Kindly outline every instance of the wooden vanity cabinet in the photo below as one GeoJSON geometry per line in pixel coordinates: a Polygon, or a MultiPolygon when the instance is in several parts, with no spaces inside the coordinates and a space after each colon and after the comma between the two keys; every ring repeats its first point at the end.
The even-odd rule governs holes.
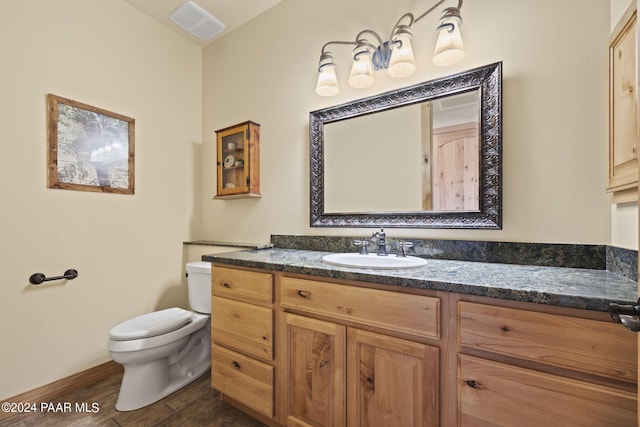
{"type": "Polygon", "coordinates": [[[230,398],[266,417],[273,418],[275,414],[275,384],[276,364],[274,360],[274,340],[275,332],[274,319],[273,276],[266,272],[230,268],[214,265],[212,271],[212,312],[211,317],[212,357],[211,380],[212,387],[220,391],[223,396],[230,398]]]}
{"type": "Polygon", "coordinates": [[[287,314],[287,349],[289,364],[288,395],[289,399],[287,425],[292,426],[438,426],[438,403],[439,351],[437,347],[408,339],[392,336],[399,333],[416,335],[416,339],[439,336],[439,298],[348,286],[320,281],[288,277],[281,279],[281,304],[284,309],[297,312],[287,314]],[[322,320],[311,317],[320,316],[322,320]]]}
{"type": "Polygon", "coordinates": [[[220,391],[224,400],[271,426],[520,426],[637,426],[637,345],[634,335],[611,321],[606,313],[452,293],[415,290],[357,282],[214,264],[212,272],[212,386],[220,391]]]}
{"type": "Polygon", "coordinates": [[[462,301],[458,303],[458,342],[461,347],[458,357],[458,425],[519,426],[559,425],[580,427],[597,426],[637,426],[636,409],[637,400],[634,389],[637,378],[635,339],[631,339],[627,331],[612,322],[566,315],[548,313],[462,301]]]}

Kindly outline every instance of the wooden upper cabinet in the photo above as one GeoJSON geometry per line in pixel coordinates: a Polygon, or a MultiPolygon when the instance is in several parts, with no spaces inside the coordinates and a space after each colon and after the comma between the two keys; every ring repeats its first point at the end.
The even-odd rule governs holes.
{"type": "Polygon", "coordinates": [[[216,198],[231,198],[260,197],[260,172],[259,161],[260,125],[250,121],[239,124],[216,131],[217,139],[217,193],[216,198]]]}
{"type": "Polygon", "coordinates": [[[610,36],[609,60],[610,69],[609,86],[609,191],[613,193],[613,203],[626,202],[637,200],[638,174],[637,141],[637,91],[638,83],[636,79],[636,38],[635,33],[637,18],[636,2],[634,0],[610,36]]]}

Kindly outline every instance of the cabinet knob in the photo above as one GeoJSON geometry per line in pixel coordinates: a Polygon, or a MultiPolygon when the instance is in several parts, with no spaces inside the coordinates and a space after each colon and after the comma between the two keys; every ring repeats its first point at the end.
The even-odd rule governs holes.
{"type": "Polygon", "coordinates": [[[229,288],[231,287],[229,283],[225,282],[222,282],[221,285],[225,288],[229,288]]]}
{"type": "Polygon", "coordinates": [[[465,383],[470,387],[476,389],[474,388],[479,388],[480,385],[474,380],[466,380],[465,383]]]}
{"type": "Polygon", "coordinates": [[[311,294],[311,292],[309,291],[302,290],[298,290],[297,293],[300,297],[304,298],[308,298],[311,294]]]}
{"type": "Polygon", "coordinates": [[[239,370],[241,368],[239,363],[235,361],[232,361],[232,367],[237,370],[239,370]]]}
{"type": "Polygon", "coordinates": [[[375,391],[375,381],[373,377],[367,376],[366,379],[366,387],[371,391],[375,391]]]}

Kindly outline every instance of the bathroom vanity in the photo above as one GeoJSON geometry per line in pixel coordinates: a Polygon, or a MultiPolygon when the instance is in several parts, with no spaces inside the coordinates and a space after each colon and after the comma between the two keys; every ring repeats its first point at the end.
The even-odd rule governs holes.
{"type": "Polygon", "coordinates": [[[380,270],[337,267],[321,261],[326,252],[286,249],[271,249],[207,255],[202,259],[212,262],[212,386],[221,392],[225,401],[270,425],[308,426],[381,425],[432,426],[476,425],[510,426],[517,425],[636,426],[637,349],[635,335],[611,320],[606,310],[609,302],[634,302],[637,283],[605,271],[428,259],[424,267],[402,270],[380,270]]]}

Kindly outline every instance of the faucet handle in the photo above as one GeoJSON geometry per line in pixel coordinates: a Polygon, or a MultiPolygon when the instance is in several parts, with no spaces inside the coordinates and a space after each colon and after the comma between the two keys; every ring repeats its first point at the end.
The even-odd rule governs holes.
{"type": "Polygon", "coordinates": [[[397,243],[397,257],[406,257],[406,250],[409,248],[413,247],[413,242],[402,241],[397,243]]]}
{"type": "Polygon", "coordinates": [[[369,242],[366,238],[362,240],[354,240],[354,245],[360,247],[359,253],[362,255],[366,255],[368,254],[368,250],[369,242]]]}

